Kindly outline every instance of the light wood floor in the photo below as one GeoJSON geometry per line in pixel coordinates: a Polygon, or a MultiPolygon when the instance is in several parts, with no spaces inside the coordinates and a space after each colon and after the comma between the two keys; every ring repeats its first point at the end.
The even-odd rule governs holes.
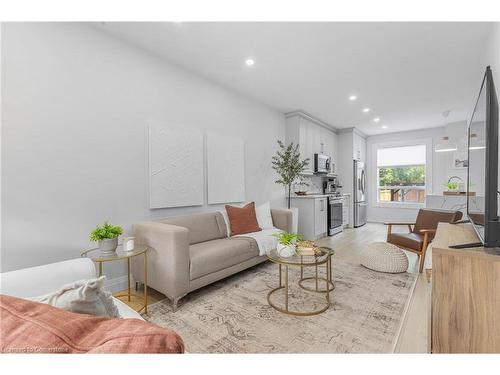
{"type": "MultiPolygon", "coordinates": [[[[395,353],[430,353],[430,321],[431,299],[431,285],[427,280],[424,272],[418,276],[416,284],[402,327],[395,349],[395,353]]],[[[335,258],[347,260],[353,262],[359,263],[359,259],[360,251],[367,245],[372,242],[386,240],[386,226],[378,223],[369,223],[362,227],[354,229],[350,228],[337,235],[319,240],[318,244],[332,247],[335,251],[335,258]]],[[[415,254],[405,251],[408,257],[410,266],[408,272],[418,273],[418,258],[415,254]]],[[[399,230],[404,231],[405,228],[399,228],[395,231],[399,230]]]]}
{"type": "MultiPolygon", "coordinates": [[[[427,280],[424,274],[420,274],[417,280],[415,288],[406,314],[395,350],[396,353],[426,353],[430,352],[430,323],[431,285],[427,280]]],[[[354,229],[347,229],[343,232],[332,237],[327,237],[318,241],[318,245],[331,246],[335,251],[334,258],[346,260],[352,262],[359,263],[359,255],[361,250],[367,245],[372,242],[379,241],[385,241],[386,237],[386,228],[383,224],[373,223],[369,223],[362,227],[354,229]]],[[[152,288],[148,288],[148,305],[158,302],[166,297],[152,288]]],[[[418,257],[412,253],[406,252],[410,262],[410,268],[408,272],[418,273],[418,257]]],[[[129,304],[136,309],[140,306],[140,301],[134,298],[129,304]]]]}

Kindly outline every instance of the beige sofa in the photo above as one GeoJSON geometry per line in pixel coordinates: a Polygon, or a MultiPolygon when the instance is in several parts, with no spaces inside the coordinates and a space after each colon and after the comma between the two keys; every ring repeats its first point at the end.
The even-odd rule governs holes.
{"type": "MultiPolygon", "coordinates": [[[[267,260],[266,256],[259,256],[259,250],[256,241],[249,237],[227,237],[227,231],[224,219],[220,212],[210,212],[170,218],[139,223],[134,225],[134,235],[138,243],[148,244],[152,249],[148,254],[148,286],[164,294],[172,301],[174,311],[176,310],[179,300],[190,292],[267,260]]],[[[272,209],[271,213],[274,226],[285,231],[292,231],[292,211],[285,209],[272,209]]],[[[143,282],[144,278],[144,272],[142,261],[135,259],[132,263],[132,275],[136,281],[143,282]]]]}

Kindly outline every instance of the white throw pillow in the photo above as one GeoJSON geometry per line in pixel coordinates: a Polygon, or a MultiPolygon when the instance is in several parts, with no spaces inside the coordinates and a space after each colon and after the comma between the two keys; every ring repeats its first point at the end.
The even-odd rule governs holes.
{"type": "Polygon", "coordinates": [[[267,202],[263,204],[256,207],[256,216],[259,227],[263,229],[269,229],[274,228],[273,221],[271,213],[270,202],[267,202]]]}
{"type": "Polygon", "coordinates": [[[113,300],[112,294],[103,290],[104,285],[105,275],[96,279],[84,280],[77,281],[71,284],[67,284],[57,291],[43,296],[27,298],[33,301],[43,303],[72,312],[101,316],[116,317],[120,317],[118,309],[113,300]]]}
{"type": "Polygon", "coordinates": [[[228,237],[230,237],[231,231],[230,222],[226,211],[224,210],[220,211],[220,212],[222,215],[225,222],[227,234],[225,235],[228,237]]]}

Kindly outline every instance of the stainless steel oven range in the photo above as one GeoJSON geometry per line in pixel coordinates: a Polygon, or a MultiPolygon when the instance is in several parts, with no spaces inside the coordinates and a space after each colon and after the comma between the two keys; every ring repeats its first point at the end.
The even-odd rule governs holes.
{"type": "Polygon", "coordinates": [[[327,213],[328,227],[328,235],[330,236],[334,235],[343,231],[343,198],[341,193],[328,194],[328,209],[327,213]]]}

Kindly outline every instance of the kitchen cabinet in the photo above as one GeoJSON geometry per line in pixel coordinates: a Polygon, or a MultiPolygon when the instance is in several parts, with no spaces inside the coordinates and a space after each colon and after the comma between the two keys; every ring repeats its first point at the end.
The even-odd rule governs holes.
{"type": "Polygon", "coordinates": [[[304,239],[311,240],[315,240],[327,236],[327,222],[328,200],[327,195],[319,195],[315,196],[302,196],[292,197],[291,206],[298,208],[298,233],[303,235],[304,239]]]}
{"type": "Polygon", "coordinates": [[[313,173],[314,169],[314,153],[329,155],[335,165],[337,144],[337,134],[332,130],[326,128],[327,125],[311,117],[300,112],[295,112],[287,115],[286,126],[286,139],[287,143],[293,142],[294,144],[298,143],[302,159],[309,158],[310,162],[306,170],[308,174],[313,173]]]}
{"type": "Polygon", "coordinates": [[[350,195],[344,194],[342,203],[344,204],[342,205],[343,211],[343,227],[345,228],[349,227],[350,221],[350,195]]]}
{"type": "Polygon", "coordinates": [[[362,136],[355,132],[353,134],[353,159],[361,161],[366,162],[366,140],[362,136]]]}
{"type": "Polygon", "coordinates": [[[319,238],[325,235],[327,231],[327,198],[316,198],[315,201],[315,213],[314,230],[315,238],[319,238]]]}

